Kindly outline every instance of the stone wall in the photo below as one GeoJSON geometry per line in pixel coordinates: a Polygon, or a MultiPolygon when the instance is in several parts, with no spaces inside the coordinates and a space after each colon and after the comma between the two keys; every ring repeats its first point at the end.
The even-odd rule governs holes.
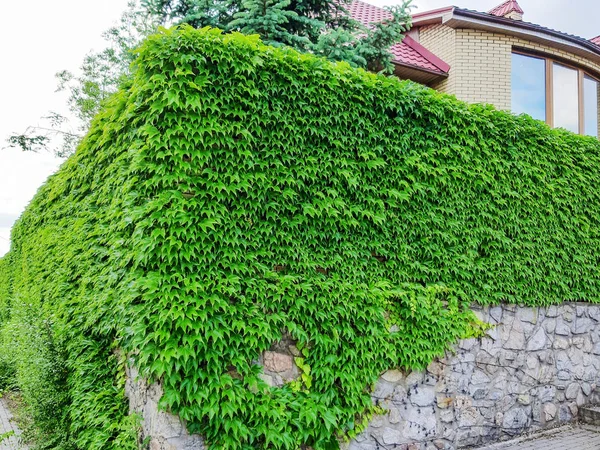
{"type": "Polygon", "coordinates": [[[125,394],[129,399],[129,410],[138,414],[142,417],[141,443],[148,440],[148,449],[153,450],[201,450],[205,448],[202,438],[197,435],[190,435],[187,431],[185,424],[180,418],[172,414],[159,410],[158,403],[163,394],[161,386],[156,383],[149,385],[139,374],[135,367],[128,366],[126,370],[125,394]]]}
{"type": "MultiPolygon", "coordinates": [[[[545,308],[527,308],[508,305],[475,309],[482,320],[495,325],[484,338],[461,341],[445,358],[432,362],[426,371],[406,374],[396,370],[386,371],[375,386],[373,401],[388,412],[384,415],[375,417],[365,431],[353,441],[343,446],[348,450],[377,450],[386,449],[419,450],[464,448],[511,438],[523,433],[551,427],[577,419],[579,406],[600,402],[600,307],[587,304],[566,304],[545,308]]],[[[201,437],[187,435],[184,424],[176,417],[157,410],[157,402],[162,392],[157,385],[149,386],[130,368],[126,390],[132,410],[141,414],[144,420],[143,437],[151,436],[151,450],[204,449],[201,437]]],[[[292,361],[297,351],[292,342],[285,341],[275,346],[258,361],[265,367],[265,375],[275,388],[299,375],[292,361]]]]}
{"type": "Polygon", "coordinates": [[[566,304],[547,308],[527,308],[506,305],[476,310],[482,320],[497,325],[483,338],[463,341],[456,347],[456,352],[430,364],[426,371],[406,374],[396,371],[385,372],[376,386],[372,399],[388,411],[386,415],[374,418],[366,431],[348,446],[350,450],[401,449],[450,449],[474,446],[511,438],[523,433],[551,427],[576,419],[580,405],[599,402],[600,396],[600,307],[586,304],[566,304]]]}

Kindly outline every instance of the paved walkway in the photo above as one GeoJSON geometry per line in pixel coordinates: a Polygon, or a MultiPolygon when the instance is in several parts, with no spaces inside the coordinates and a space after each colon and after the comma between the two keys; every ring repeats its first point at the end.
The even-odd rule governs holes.
{"type": "Polygon", "coordinates": [[[26,450],[28,447],[21,443],[19,438],[21,433],[20,431],[14,422],[12,414],[7,407],[6,402],[4,398],[0,398],[0,435],[12,431],[14,435],[4,440],[0,441],[0,450],[26,450]]]}
{"type": "Polygon", "coordinates": [[[583,425],[579,426],[575,425],[573,426],[567,426],[539,433],[526,437],[502,443],[494,444],[478,450],[583,450],[600,450],[600,428],[583,425]]]}

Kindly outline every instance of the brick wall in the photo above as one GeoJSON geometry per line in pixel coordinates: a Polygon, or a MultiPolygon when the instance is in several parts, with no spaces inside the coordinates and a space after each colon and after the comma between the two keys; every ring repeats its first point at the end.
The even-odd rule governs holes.
{"type": "Polygon", "coordinates": [[[565,51],[506,35],[470,29],[454,29],[440,24],[420,28],[420,43],[451,66],[449,77],[431,87],[444,92],[456,95],[459,99],[473,103],[490,103],[500,109],[511,110],[511,53],[513,47],[533,50],[561,58],[577,66],[588,69],[600,75],[600,65],[565,51]]]}
{"type": "Polygon", "coordinates": [[[455,88],[454,94],[460,99],[472,103],[489,103],[495,105],[498,109],[511,110],[511,59],[512,43],[510,37],[480,31],[465,29],[456,30],[455,57],[455,64],[449,77],[456,79],[453,82],[455,88]]]}
{"type": "MultiPolygon", "coordinates": [[[[452,67],[455,65],[455,45],[456,30],[444,25],[433,25],[424,27],[419,30],[419,39],[421,44],[452,67]]],[[[445,93],[456,94],[454,83],[457,78],[450,76],[449,77],[431,86],[435,89],[445,93]]],[[[451,74],[453,73],[451,68],[451,74]]]]}

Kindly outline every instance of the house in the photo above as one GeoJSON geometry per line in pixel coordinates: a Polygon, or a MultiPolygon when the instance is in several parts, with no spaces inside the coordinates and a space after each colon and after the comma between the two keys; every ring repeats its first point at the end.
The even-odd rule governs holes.
{"type": "MultiPolygon", "coordinates": [[[[522,20],[524,12],[516,0],[508,0],[486,13],[451,6],[413,15],[413,25],[403,42],[393,47],[395,74],[400,78],[413,80],[471,103],[489,103],[500,109],[521,113],[526,113],[555,127],[561,127],[577,133],[599,137],[600,117],[600,36],[588,40],[522,20]]],[[[385,20],[390,15],[385,10],[358,0],[354,0],[349,9],[352,16],[365,25],[385,20]]]]}

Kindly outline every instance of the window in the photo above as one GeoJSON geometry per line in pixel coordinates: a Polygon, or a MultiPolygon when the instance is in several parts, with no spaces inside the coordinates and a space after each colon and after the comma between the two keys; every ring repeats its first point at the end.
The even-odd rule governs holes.
{"type": "Polygon", "coordinates": [[[564,128],[575,133],[579,133],[579,75],[577,70],[555,63],[553,63],[553,125],[556,127],[564,128]]]}
{"type": "Polygon", "coordinates": [[[519,114],[525,113],[539,120],[546,120],[546,91],[545,78],[546,64],[544,59],[526,56],[521,54],[513,53],[512,58],[512,112],[519,114]]]}
{"type": "Polygon", "coordinates": [[[588,76],[584,76],[584,95],[583,99],[584,107],[584,117],[585,121],[584,128],[584,134],[595,137],[599,137],[599,126],[600,118],[599,114],[600,94],[599,82],[588,76]]]}
{"type": "Polygon", "coordinates": [[[528,55],[515,51],[512,55],[512,111],[518,114],[525,113],[539,120],[544,120],[551,126],[564,128],[577,133],[600,137],[600,82],[595,78],[581,69],[559,62],[547,57],[528,55]]]}

